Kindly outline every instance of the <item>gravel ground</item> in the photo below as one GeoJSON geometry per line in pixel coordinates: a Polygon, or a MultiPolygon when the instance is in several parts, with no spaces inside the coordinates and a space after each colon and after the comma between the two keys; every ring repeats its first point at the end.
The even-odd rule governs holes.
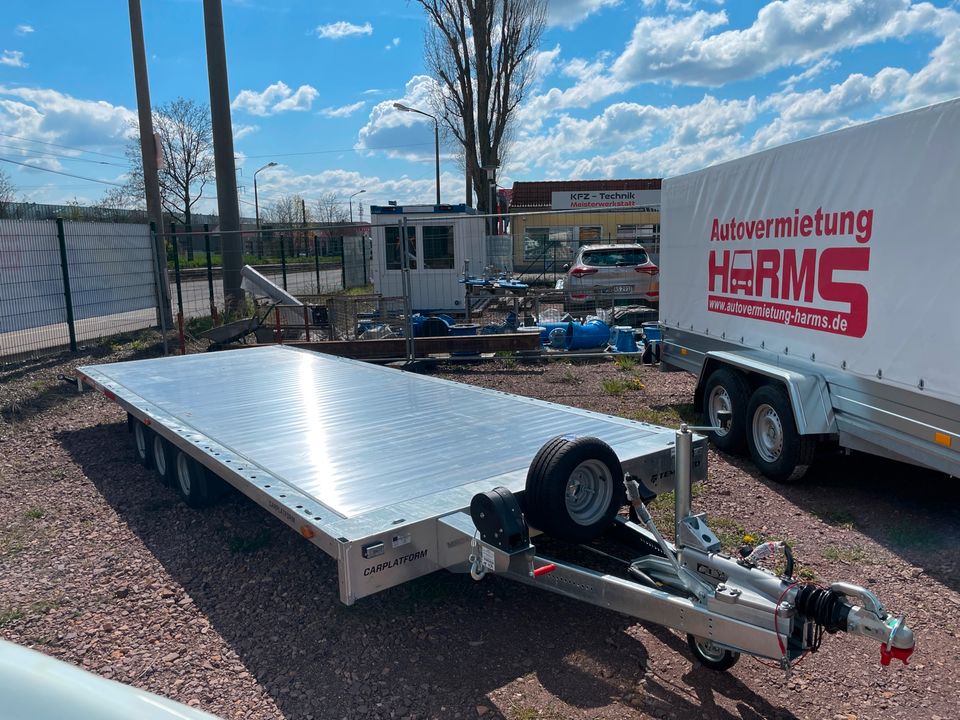
{"type": "MultiPolygon", "coordinates": [[[[820,652],[803,660],[789,680],[768,664],[746,657],[726,675],[693,665],[682,637],[662,628],[491,577],[479,583],[442,572],[344,607],[339,603],[335,562],[238,494],[206,512],[192,510],[132,460],[124,413],[99,395],[77,392],[59,379],[77,365],[151,355],[155,350],[136,341],[83,354],[0,367],[0,636],[102,674],[230,718],[659,718],[926,718],[960,717],[958,662],[960,547],[956,483],[943,476],[864,457],[830,458],[815,465],[804,485],[779,487],[761,479],[745,460],[711,452],[709,479],[699,487],[694,503],[729,542],[748,532],[792,541],[802,576],[825,582],[842,578],[874,589],[893,612],[906,612],[919,641],[910,665],[880,668],[877,643],[838,635],[827,637],[820,652]]],[[[674,425],[691,410],[692,378],[606,361],[525,365],[512,362],[441,367],[443,377],[613,414],[674,425]]]]}

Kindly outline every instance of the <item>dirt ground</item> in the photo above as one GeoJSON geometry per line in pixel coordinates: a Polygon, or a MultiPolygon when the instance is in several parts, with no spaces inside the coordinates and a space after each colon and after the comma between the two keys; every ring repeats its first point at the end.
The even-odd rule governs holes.
{"type": "MultiPolygon", "coordinates": [[[[124,412],[92,391],[81,395],[63,380],[78,365],[151,356],[156,349],[137,340],[70,356],[0,366],[0,636],[98,673],[231,718],[552,718],[871,719],[960,717],[960,644],[960,531],[957,482],[944,476],[863,456],[833,457],[817,462],[802,485],[778,486],[759,477],[747,460],[710,452],[708,480],[699,487],[694,502],[727,543],[746,533],[791,541],[802,577],[819,581],[847,580],[873,589],[892,612],[905,613],[917,636],[917,650],[908,666],[880,667],[878,644],[840,634],[826,637],[820,652],[807,656],[788,679],[771,664],[745,657],[728,673],[715,673],[692,663],[683,636],[660,627],[491,577],[481,582],[442,572],[345,606],[339,602],[335,562],[238,493],[208,511],[191,510],[132,459],[124,412]]],[[[444,378],[670,426],[691,413],[692,377],[607,360],[526,365],[511,360],[439,368],[444,378]]]]}

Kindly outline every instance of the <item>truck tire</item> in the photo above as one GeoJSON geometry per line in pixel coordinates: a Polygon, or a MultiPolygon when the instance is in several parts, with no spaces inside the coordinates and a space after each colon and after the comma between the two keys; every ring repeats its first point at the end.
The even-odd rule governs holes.
{"type": "Polygon", "coordinates": [[[211,475],[203,465],[181,451],[177,451],[173,478],[176,489],[187,504],[195,508],[203,508],[212,504],[222,496],[222,480],[211,475]]]}
{"type": "Polygon", "coordinates": [[[625,490],[623,484],[623,472],[618,458],[609,445],[594,437],[571,438],[559,436],[547,442],[538,452],[529,468],[525,484],[524,511],[528,523],[547,534],[562,540],[579,543],[588,542],[600,536],[612,525],[614,517],[625,502],[625,490]]]}
{"type": "Polygon", "coordinates": [[[152,466],[161,479],[167,484],[171,484],[175,472],[173,467],[175,460],[175,455],[174,450],[170,443],[154,431],[151,435],[151,460],[152,466]]]}
{"type": "Polygon", "coordinates": [[[789,398],[780,385],[768,384],[760,387],[753,394],[750,400],[747,413],[747,438],[751,456],[755,464],[765,476],[776,482],[790,483],[800,479],[813,461],[816,449],[816,440],[798,434],[789,398]]]}
{"type": "Polygon", "coordinates": [[[721,368],[716,370],[709,376],[704,389],[703,412],[703,421],[706,426],[720,426],[717,415],[719,411],[731,412],[731,421],[726,431],[713,431],[708,434],[714,445],[721,451],[732,453],[742,453],[747,447],[747,409],[750,397],[750,388],[742,374],[729,368],[721,368]]]}
{"type": "Polygon", "coordinates": [[[740,653],[715,645],[712,641],[687,634],[688,645],[695,659],[706,668],[715,671],[725,671],[731,668],[740,659],[740,653]]]}
{"type": "Polygon", "coordinates": [[[152,467],[152,433],[142,422],[131,417],[131,437],[135,460],[148,469],[152,467]]]}

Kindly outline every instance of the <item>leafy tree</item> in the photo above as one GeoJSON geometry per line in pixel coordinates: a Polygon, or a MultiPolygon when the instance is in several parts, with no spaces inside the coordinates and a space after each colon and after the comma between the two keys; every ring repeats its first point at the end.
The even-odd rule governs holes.
{"type": "Polygon", "coordinates": [[[502,164],[509,148],[510,133],[516,110],[533,79],[533,62],[546,22],[547,0],[415,0],[423,7],[429,22],[425,40],[425,60],[437,83],[433,105],[448,132],[454,136],[463,151],[464,164],[477,192],[477,207],[484,212],[490,210],[489,183],[484,168],[502,164]]]}

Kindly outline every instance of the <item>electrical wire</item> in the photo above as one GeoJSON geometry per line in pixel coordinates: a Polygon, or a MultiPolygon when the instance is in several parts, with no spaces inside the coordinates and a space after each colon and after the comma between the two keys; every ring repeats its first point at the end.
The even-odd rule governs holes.
{"type": "Polygon", "coordinates": [[[117,167],[128,168],[129,166],[111,162],[66,155],[47,151],[15,146],[0,144],[0,148],[32,153],[25,159],[33,159],[38,154],[46,157],[50,157],[72,161],[76,161],[117,167]]]}
{"type": "Polygon", "coordinates": [[[37,143],[90,154],[98,155],[114,159],[126,160],[126,158],[78,148],[51,142],[38,140],[10,134],[6,133],[0,132],[0,136],[6,137],[23,141],[37,143]]]}
{"type": "Polygon", "coordinates": [[[77,179],[118,187],[124,187],[124,184],[99,179],[82,176],[32,165],[7,158],[0,157],[0,161],[6,162],[24,167],[31,170],[41,171],[65,176],[77,179]]]}
{"type": "Polygon", "coordinates": [[[247,159],[257,159],[279,157],[286,157],[349,152],[372,151],[378,150],[433,145],[433,143],[427,142],[423,143],[415,143],[364,148],[335,149],[286,153],[275,153],[259,155],[244,155],[243,157],[247,159]]]}

